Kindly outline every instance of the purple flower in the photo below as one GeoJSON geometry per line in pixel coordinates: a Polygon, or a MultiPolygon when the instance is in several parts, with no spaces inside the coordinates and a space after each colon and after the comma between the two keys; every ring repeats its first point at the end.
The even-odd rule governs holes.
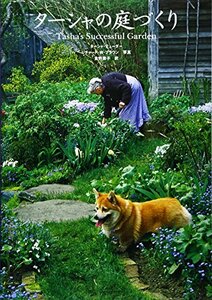
{"type": "Polygon", "coordinates": [[[191,114],[194,113],[199,112],[212,113],[212,103],[207,103],[203,105],[199,105],[198,107],[194,107],[194,106],[189,109],[189,111],[191,114]]]}
{"type": "Polygon", "coordinates": [[[77,100],[73,100],[71,101],[70,101],[66,104],[64,106],[65,109],[71,109],[71,108],[76,110],[77,112],[81,112],[88,111],[93,112],[96,108],[98,104],[98,103],[93,102],[87,103],[81,102],[77,100]]]}

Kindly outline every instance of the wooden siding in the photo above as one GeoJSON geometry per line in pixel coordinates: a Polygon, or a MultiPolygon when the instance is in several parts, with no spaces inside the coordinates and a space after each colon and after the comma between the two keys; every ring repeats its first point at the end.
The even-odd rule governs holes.
{"type": "MultiPolygon", "coordinates": [[[[158,57],[151,56],[151,49],[156,46],[150,40],[149,47],[149,61],[151,61],[149,69],[149,74],[150,80],[154,81],[150,85],[150,96],[154,97],[163,93],[173,93],[178,90],[182,90],[182,79],[185,78],[189,80],[196,78],[211,78],[211,0],[200,0],[199,15],[199,32],[197,32],[197,0],[190,0],[191,5],[189,5],[189,14],[187,14],[187,2],[186,0],[179,0],[174,2],[166,0],[162,0],[158,1],[153,1],[156,16],[161,9],[164,13],[159,19],[164,26],[162,30],[159,25],[157,35],[158,40],[156,44],[158,48],[155,52],[158,57]],[[170,9],[177,14],[178,20],[177,25],[173,31],[171,29],[174,23],[168,21],[168,17],[170,9]],[[198,51],[196,57],[196,43],[198,39],[198,51]],[[189,26],[187,27],[187,16],[189,16],[188,20],[189,26]],[[157,89],[153,91],[151,87],[157,87],[157,89]],[[187,29],[189,27],[189,35],[187,35],[187,29]],[[152,74],[157,74],[153,76],[152,74]]],[[[150,24],[151,33],[154,33],[152,28],[153,24],[150,24]]]]}

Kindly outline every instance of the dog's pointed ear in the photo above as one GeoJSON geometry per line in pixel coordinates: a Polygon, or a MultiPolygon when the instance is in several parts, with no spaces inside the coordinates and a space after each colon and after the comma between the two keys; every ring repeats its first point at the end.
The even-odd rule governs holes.
{"type": "Polygon", "coordinates": [[[93,191],[96,199],[100,196],[100,193],[94,188],[93,187],[93,191]]]}
{"type": "Polygon", "coordinates": [[[108,195],[108,199],[112,204],[116,205],[117,203],[117,199],[115,193],[112,191],[110,191],[108,195]]]}

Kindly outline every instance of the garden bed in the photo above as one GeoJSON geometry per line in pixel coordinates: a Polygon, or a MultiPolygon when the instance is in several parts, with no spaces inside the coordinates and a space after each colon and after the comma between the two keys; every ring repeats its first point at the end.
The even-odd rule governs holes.
{"type": "MultiPolygon", "coordinates": [[[[167,230],[161,231],[152,237],[152,247],[140,248],[140,253],[136,252],[135,259],[138,263],[142,281],[150,286],[151,291],[159,291],[170,299],[207,299],[211,296],[210,275],[210,245],[209,240],[212,236],[209,216],[211,211],[210,200],[211,183],[210,170],[210,121],[208,113],[209,105],[189,110],[190,101],[188,97],[174,98],[170,95],[164,95],[155,100],[152,106],[153,125],[164,124],[166,131],[160,138],[152,133],[151,138],[133,135],[128,125],[117,118],[112,118],[105,127],[100,123],[101,119],[102,104],[94,98],[90,98],[85,94],[86,82],[74,83],[62,82],[57,84],[45,83],[32,87],[32,93],[19,96],[14,106],[5,107],[6,112],[3,126],[4,150],[5,157],[2,170],[3,188],[23,190],[40,184],[55,183],[72,183],[76,188],[66,199],[74,199],[94,203],[93,187],[102,192],[113,190],[125,198],[135,201],[143,201],[164,197],[176,197],[193,214],[193,225],[176,232],[167,230]]],[[[26,237],[24,226],[11,218],[11,227],[18,225],[20,236],[16,240],[12,231],[7,228],[9,221],[5,219],[4,243],[3,252],[4,264],[10,272],[10,263],[15,267],[19,258],[21,264],[33,268],[38,262],[41,272],[39,278],[44,293],[50,300],[67,299],[73,294],[79,299],[98,299],[104,295],[106,299],[122,299],[131,300],[130,295],[135,295],[134,299],[146,299],[131,287],[124,276],[123,269],[119,263],[119,258],[108,240],[98,235],[97,229],[87,220],[74,223],[49,224],[43,226],[49,228],[54,237],[51,247],[51,257],[47,264],[43,265],[49,256],[45,248],[45,238],[44,233],[32,240],[26,237]],[[14,249],[24,254],[17,257],[14,249]],[[42,245],[42,249],[38,245],[37,238],[42,245]],[[114,282],[120,284],[114,287],[114,282]],[[129,295],[124,298],[123,294],[129,295]]],[[[17,198],[9,201],[11,206],[18,202],[17,198]]],[[[28,237],[36,228],[29,228],[28,237]]]]}
{"type": "Polygon", "coordinates": [[[137,263],[139,272],[140,280],[145,284],[149,286],[148,291],[155,293],[159,293],[163,295],[169,299],[179,300],[183,300],[183,293],[184,291],[182,279],[179,274],[171,278],[165,275],[160,271],[163,270],[163,266],[158,266],[159,261],[154,261],[154,259],[141,254],[139,250],[130,255],[133,260],[137,263]]]}

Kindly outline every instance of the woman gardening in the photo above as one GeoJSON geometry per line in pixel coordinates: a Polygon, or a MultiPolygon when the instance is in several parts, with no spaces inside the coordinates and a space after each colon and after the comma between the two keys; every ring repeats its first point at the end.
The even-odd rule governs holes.
{"type": "Polygon", "coordinates": [[[103,96],[105,105],[103,118],[102,123],[103,124],[105,123],[106,119],[111,117],[111,112],[113,107],[119,108],[119,117],[124,120],[129,121],[133,128],[135,132],[138,132],[139,130],[145,123],[151,119],[148,110],[146,101],[141,84],[135,77],[116,72],[112,72],[104,75],[100,78],[92,78],[89,83],[89,86],[87,91],[89,94],[92,93],[103,96]]]}

